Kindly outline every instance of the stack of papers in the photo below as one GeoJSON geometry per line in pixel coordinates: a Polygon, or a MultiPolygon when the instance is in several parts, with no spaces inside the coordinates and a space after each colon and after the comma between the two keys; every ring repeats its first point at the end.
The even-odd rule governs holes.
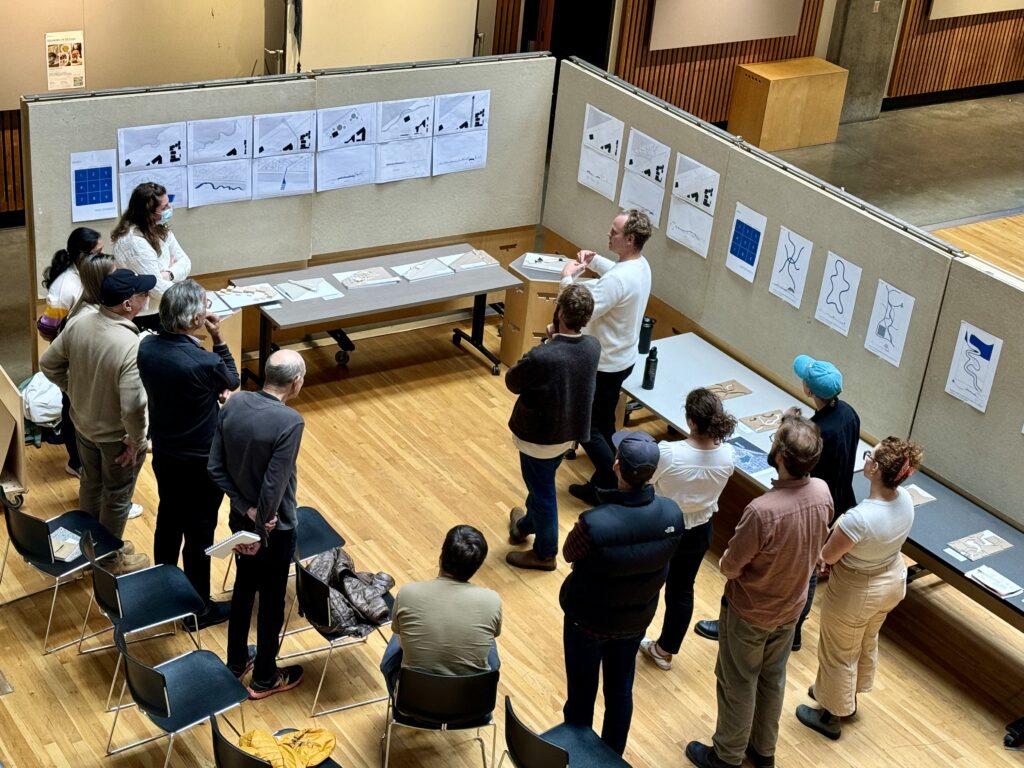
{"type": "Polygon", "coordinates": [[[1011,543],[989,530],[986,530],[949,542],[949,547],[973,562],[989,555],[995,554],[1011,547],[1011,543]]]}
{"type": "Polygon", "coordinates": [[[983,565],[971,571],[967,571],[965,575],[1002,598],[1011,597],[1024,592],[1020,586],[988,566],[983,565]]]}
{"type": "Polygon", "coordinates": [[[276,290],[287,299],[294,302],[318,298],[325,299],[341,298],[343,294],[324,278],[307,278],[290,280],[275,286],[276,290]]]}
{"type": "Polygon", "coordinates": [[[436,258],[432,258],[409,264],[401,265],[392,267],[393,271],[399,275],[410,281],[416,281],[436,277],[446,276],[454,274],[454,270],[436,258]]]}
{"type": "Polygon", "coordinates": [[[524,267],[546,271],[560,273],[566,264],[573,260],[560,255],[554,255],[534,253],[526,253],[523,263],[524,267]]]}
{"type": "Polygon", "coordinates": [[[234,309],[250,306],[279,302],[281,297],[269,283],[261,283],[248,286],[229,286],[219,291],[220,298],[230,307],[234,309]]]}
{"type": "Polygon", "coordinates": [[[207,292],[208,311],[218,315],[218,316],[231,314],[233,310],[221,297],[217,292],[207,292]]]}
{"type": "Polygon", "coordinates": [[[349,289],[396,283],[400,282],[400,277],[381,267],[374,267],[366,269],[344,272],[334,273],[334,278],[345,287],[349,289]]]}
{"type": "Polygon", "coordinates": [[[79,545],[80,539],[79,535],[62,527],[50,534],[52,552],[55,560],[65,562],[70,562],[81,556],[81,550],[79,545]]]}
{"type": "Polygon", "coordinates": [[[465,253],[439,257],[439,260],[457,272],[483,267],[498,265],[498,261],[484,251],[477,249],[465,253]]]}
{"type": "Polygon", "coordinates": [[[909,484],[904,487],[910,495],[914,506],[919,506],[935,500],[934,496],[927,492],[919,486],[915,484],[909,484]]]}

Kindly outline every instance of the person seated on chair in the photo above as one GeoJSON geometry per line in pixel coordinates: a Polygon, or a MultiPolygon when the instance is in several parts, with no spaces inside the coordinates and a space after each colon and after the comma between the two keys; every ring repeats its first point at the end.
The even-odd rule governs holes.
{"type": "Polygon", "coordinates": [[[401,588],[395,599],[392,622],[393,635],[384,654],[380,665],[389,693],[393,695],[401,666],[405,666],[429,673],[452,675],[466,675],[498,669],[500,665],[495,640],[500,635],[502,623],[501,599],[495,591],[469,582],[487,556],[488,546],[482,533],[471,525],[457,525],[448,531],[441,550],[438,575],[435,579],[407,584],[401,588]]]}

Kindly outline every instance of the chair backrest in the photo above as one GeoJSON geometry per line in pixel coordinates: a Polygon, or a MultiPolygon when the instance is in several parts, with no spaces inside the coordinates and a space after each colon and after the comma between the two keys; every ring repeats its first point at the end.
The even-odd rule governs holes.
{"type": "Polygon", "coordinates": [[[296,560],[296,591],[300,610],[310,623],[324,627],[332,625],[330,606],[330,586],[309,571],[300,563],[296,560]]]}
{"type": "Polygon", "coordinates": [[[495,708],[499,670],[493,670],[467,675],[439,675],[404,667],[400,670],[396,692],[395,708],[400,714],[437,727],[457,727],[462,723],[477,721],[491,714],[495,708]]]}
{"type": "Polygon", "coordinates": [[[507,751],[515,768],[566,768],[569,764],[569,754],[559,746],[546,741],[523,724],[514,713],[510,698],[505,696],[505,734],[507,751]]]}
{"type": "Polygon", "coordinates": [[[213,738],[213,748],[216,768],[263,768],[273,764],[248,753],[237,746],[220,732],[219,726],[215,715],[211,715],[210,719],[213,738]]]}
{"type": "Polygon", "coordinates": [[[4,514],[10,539],[17,552],[26,560],[47,563],[54,563],[50,539],[50,531],[46,522],[23,512],[17,508],[4,504],[4,514]]]}
{"type": "Polygon", "coordinates": [[[133,699],[140,709],[149,715],[166,718],[171,716],[169,701],[166,688],[166,678],[160,671],[144,664],[128,654],[126,641],[122,634],[114,627],[114,640],[125,662],[126,683],[133,699]]]}
{"type": "Polygon", "coordinates": [[[86,531],[80,542],[81,550],[91,564],[94,595],[97,603],[107,616],[119,619],[123,617],[118,590],[117,577],[112,574],[101,566],[96,559],[94,543],[90,532],[86,531]]]}

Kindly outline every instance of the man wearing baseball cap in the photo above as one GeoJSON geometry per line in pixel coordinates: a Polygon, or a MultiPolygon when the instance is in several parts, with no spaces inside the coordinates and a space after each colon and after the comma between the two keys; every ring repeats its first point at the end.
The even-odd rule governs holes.
{"type": "MultiPolygon", "coordinates": [[[[40,367],[45,376],[69,395],[71,416],[77,430],[76,439],[82,461],[79,508],[97,518],[112,534],[121,540],[128,519],[134,487],[148,447],[147,399],[137,368],[138,330],[131,320],[148,305],[148,292],[155,286],[155,276],[138,274],[126,269],[117,269],[104,278],[100,288],[98,311],[81,313],[75,316],[40,359],[40,367]]],[[[130,542],[126,542],[112,566],[115,571],[125,573],[147,567],[150,561],[145,554],[136,554],[130,542]]]]}
{"type": "Polygon", "coordinates": [[[568,695],[563,710],[566,723],[591,727],[600,671],[603,675],[605,711],[601,737],[618,755],[624,753],[632,715],[632,689],[637,651],[656,610],[659,593],[666,579],[668,566],[685,528],[682,513],[674,500],[656,496],[649,482],[661,457],[657,442],[646,432],[617,431],[611,438],[616,450],[613,468],[618,488],[597,490],[599,505],[581,515],[563,546],[563,558],[573,566],[561,589],[559,600],[565,614],[563,632],[568,695]]]}

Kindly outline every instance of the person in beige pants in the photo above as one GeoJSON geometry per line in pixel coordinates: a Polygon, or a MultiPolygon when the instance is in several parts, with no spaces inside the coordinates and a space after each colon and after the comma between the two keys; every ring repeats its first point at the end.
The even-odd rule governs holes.
{"type": "Polygon", "coordinates": [[[841,734],[840,718],[852,715],[857,711],[857,694],[871,690],[877,666],[878,634],[887,615],[903,599],[906,589],[906,568],[900,551],[914,521],[914,509],[910,494],[899,486],[920,466],[922,451],[917,444],[890,436],[865,454],[864,474],[870,483],[869,497],[837,519],[821,554],[822,567],[831,571],[821,611],[821,624],[818,652],[819,667],[815,683],[808,692],[822,707],[797,706],[796,715],[802,724],[832,739],[838,739],[841,734]]]}

